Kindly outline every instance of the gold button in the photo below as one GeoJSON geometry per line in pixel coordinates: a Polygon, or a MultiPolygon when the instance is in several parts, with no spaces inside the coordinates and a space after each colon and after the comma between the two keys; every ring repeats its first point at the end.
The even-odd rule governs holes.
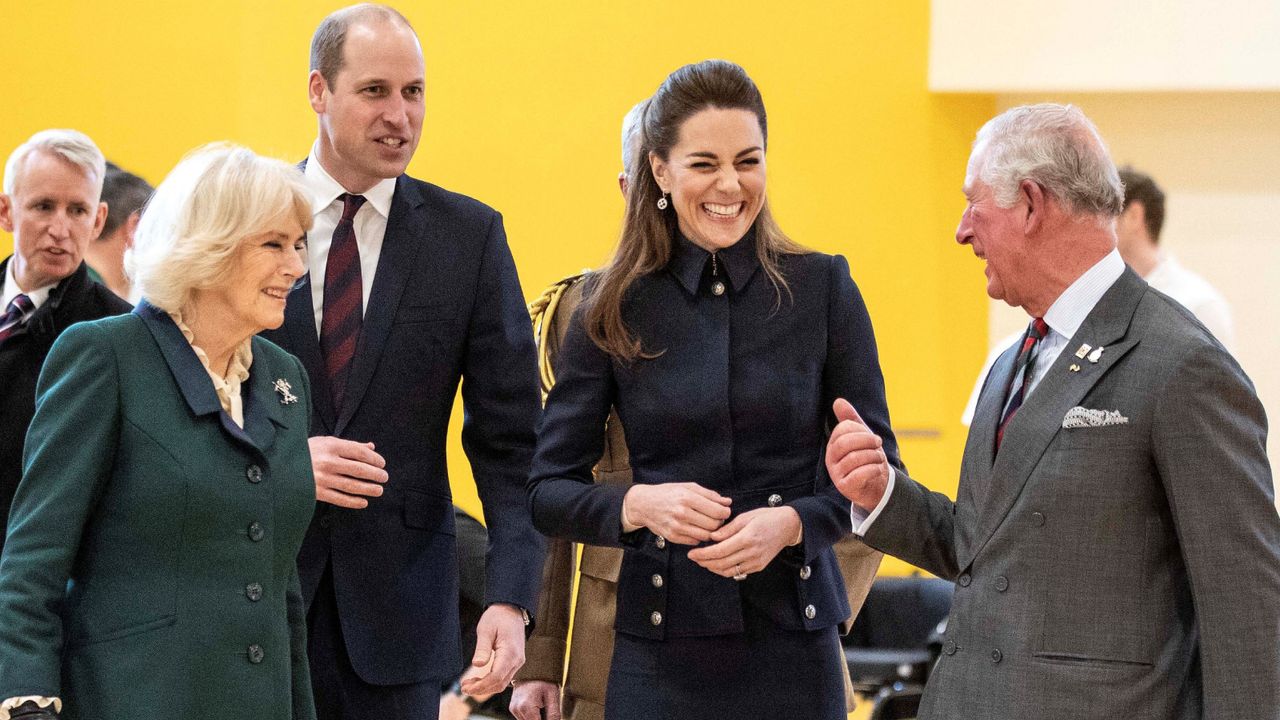
{"type": "Polygon", "coordinates": [[[810,578],[811,574],[811,567],[805,564],[800,570],[799,576],[802,580],[806,580],[810,578]]]}
{"type": "Polygon", "coordinates": [[[717,281],[712,284],[711,288],[712,292],[715,296],[720,296],[724,294],[725,290],[725,286],[723,282],[717,281]]]}
{"type": "Polygon", "coordinates": [[[651,615],[651,622],[655,627],[661,624],[663,619],[660,612],[655,611],[651,615]]]}
{"type": "Polygon", "coordinates": [[[663,577],[659,574],[653,574],[651,578],[652,585],[656,588],[661,588],[664,583],[663,577]]]}
{"type": "Polygon", "coordinates": [[[664,537],[658,536],[655,541],[655,544],[658,549],[664,549],[666,546],[666,541],[664,537]]]}
{"type": "Polygon", "coordinates": [[[814,605],[810,604],[805,607],[804,613],[807,619],[811,620],[815,618],[816,614],[816,609],[814,605]]]}
{"type": "Polygon", "coordinates": [[[775,507],[779,506],[782,502],[782,495],[775,493],[768,496],[767,502],[770,507],[775,507]]]}

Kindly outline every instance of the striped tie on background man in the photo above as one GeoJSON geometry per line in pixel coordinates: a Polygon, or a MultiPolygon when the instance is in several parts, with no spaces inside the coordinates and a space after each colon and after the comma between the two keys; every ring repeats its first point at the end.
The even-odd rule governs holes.
{"type": "Polygon", "coordinates": [[[15,334],[23,327],[26,316],[34,310],[34,305],[26,294],[18,294],[9,303],[3,316],[0,316],[0,343],[6,341],[10,336],[15,334]]]}

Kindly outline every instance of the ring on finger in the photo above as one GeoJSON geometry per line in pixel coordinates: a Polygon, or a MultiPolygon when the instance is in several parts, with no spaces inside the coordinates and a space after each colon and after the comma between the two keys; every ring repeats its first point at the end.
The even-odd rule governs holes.
{"type": "Polygon", "coordinates": [[[732,578],[736,581],[740,581],[744,580],[748,575],[742,571],[740,564],[735,563],[735,573],[732,578]]]}

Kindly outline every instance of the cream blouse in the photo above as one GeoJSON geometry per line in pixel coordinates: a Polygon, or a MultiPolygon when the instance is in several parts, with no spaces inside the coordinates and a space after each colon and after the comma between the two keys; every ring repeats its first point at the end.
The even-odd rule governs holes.
{"type": "Polygon", "coordinates": [[[194,343],[194,336],[189,327],[184,323],[180,312],[170,312],[170,316],[189,343],[209,375],[222,407],[238,426],[244,428],[243,401],[241,394],[242,383],[249,377],[249,369],[252,363],[251,338],[247,338],[234,351],[226,376],[220,375],[210,367],[208,356],[202,348],[194,343]]]}

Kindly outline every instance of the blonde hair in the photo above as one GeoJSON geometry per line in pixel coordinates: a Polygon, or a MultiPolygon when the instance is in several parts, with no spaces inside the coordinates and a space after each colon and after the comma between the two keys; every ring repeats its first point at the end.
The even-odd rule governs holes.
{"type": "Polygon", "coordinates": [[[159,186],[143,212],[132,247],[125,257],[126,272],[151,304],[170,312],[183,311],[195,290],[219,287],[228,282],[234,269],[236,254],[244,240],[263,231],[284,212],[291,212],[305,231],[312,227],[312,211],[301,171],[283,161],[259,156],[247,148],[225,143],[216,143],[197,148],[183,158],[159,186]]]}
{"type": "Polygon", "coordinates": [[[81,132],[69,129],[48,129],[36,133],[11,153],[5,165],[3,184],[3,192],[7,195],[13,195],[19,185],[18,181],[24,172],[26,161],[32,153],[38,150],[55,154],[92,175],[98,196],[100,196],[105,174],[105,159],[102,152],[88,136],[81,132]]]}

